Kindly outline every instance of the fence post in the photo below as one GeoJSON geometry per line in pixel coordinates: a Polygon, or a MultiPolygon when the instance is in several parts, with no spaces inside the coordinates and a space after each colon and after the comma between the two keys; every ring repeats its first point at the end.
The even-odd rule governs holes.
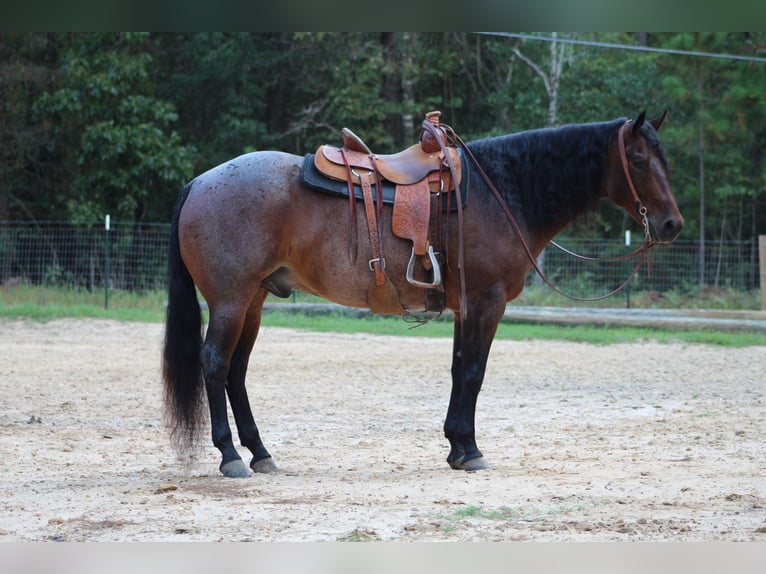
{"type": "Polygon", "coordinates": [[[108,213],[105,218],[105,267],[104,290],[104,297],[105,309],[108,309],[109,290],[110,272],[110,216],[108,213]]]}
{"type": "MultiPolygon", "coordinates": [[[[630,310],[630,293],[632,280],[627,285],[625,290],[626,296],[626,308],[630,310]]],[[[629,251],[631,244],[631,230],[625,230],[625,241],[624,241],[627,251],[629,251]]],[[[630,272],[631,264],[628,260],[626,267],[630,272]]]]}
{"type": "Polygon", "coordinates": [[[761,299],[762,297],[761,308],[762,310],[766,311],[766,235],[759,235],[759,254],[761,299]]]}

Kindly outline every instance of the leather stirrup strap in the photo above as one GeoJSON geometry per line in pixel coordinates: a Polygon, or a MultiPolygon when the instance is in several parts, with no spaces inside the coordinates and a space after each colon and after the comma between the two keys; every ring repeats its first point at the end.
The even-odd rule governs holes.
{"type": "Polygon", "coordinates": [[[356,262],[358,250],[358,232],[356,212],[356,200],[353,179],[351,176],[351,168],[345,151],[341,148],[341,153],[348,175],[347,179],[349,203],[349,226],[350,230],[349,251],[350,260],[353,265],[356,262]]]}
{"type": "Polygon", "coordinates": [[[372,173],[359,174],[362,189],[369,234],[372,257],[369,263],[371,269],[375,274],[375,282],[378,286],[383,285],[386,281],[386,277],[384,269],[384,261],[382,257],[379,231],[377,223],[377,217],[376,208],[372,194],[371,183],[372,173]]]}

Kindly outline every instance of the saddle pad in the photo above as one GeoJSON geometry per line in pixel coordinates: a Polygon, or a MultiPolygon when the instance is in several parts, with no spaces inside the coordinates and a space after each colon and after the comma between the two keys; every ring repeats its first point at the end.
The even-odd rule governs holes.
{"type": "MultiPolygon", "coordinates": [[[[314,163],[314,154],[306,154],[303,161],[300,178],[302,183],[311,189],[331,195],[348,198],[349,193],[347,181],[339,181],[328,178],[318,171],[314,163]]],[[[468,192],[468,183],[470,170],[463,169],[460,187],[463,207],[467,206],[468,192]]],[[[393,204],[395,195],[395,184],[383,181],[383,201],[387,204],[393,204]]],[[[359,201],[363,201],[363,193],[360,185],[354,184],[354,190],[355,198],[359,201]]],[[[447,210],[447,197],[445,193],[442,209],[447,210]]],[[[450,211],[456,211],[457,207],[453,200],[450,211]]],[[[463,164],[463,153],[460,149],[460,159],[463,164]]],[[[377,193],[375,184],[372,190],[377,193]]]]}

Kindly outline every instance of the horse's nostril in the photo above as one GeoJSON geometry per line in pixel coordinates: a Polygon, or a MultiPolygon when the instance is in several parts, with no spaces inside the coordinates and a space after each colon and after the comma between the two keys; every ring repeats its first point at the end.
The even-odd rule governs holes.
{"type": "Polygon", "coordinates": [[[680,232],[683,226],[683,221],[675,218],[669,218],[663,226],[663,239],[671,239],[676,237],[680,232]]]}

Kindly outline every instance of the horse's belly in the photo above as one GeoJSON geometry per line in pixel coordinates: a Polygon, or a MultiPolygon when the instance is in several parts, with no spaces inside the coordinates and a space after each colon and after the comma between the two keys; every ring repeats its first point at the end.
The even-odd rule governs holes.
{"type": "MultiPolygon", "coordinates": [[[[374,284],[375,274],[369,270],[368,257],[357,256],[356,261],[352,263],[347,247],[339,252],[335,251],[326,253],[321,250],[308,257],[313,263],[290,266],[290,280],[293,289],[320,297],[341,305],[362,308],[369,308],[369,291],[374,284]]],[[[405,280],[406,261],[399,261],[399,257],[389,257],[386,272],[388,279],[395,287],[401,304],[405,309],[415,312],[424,310],[424,290],[410,285],[405,280]]]]}

